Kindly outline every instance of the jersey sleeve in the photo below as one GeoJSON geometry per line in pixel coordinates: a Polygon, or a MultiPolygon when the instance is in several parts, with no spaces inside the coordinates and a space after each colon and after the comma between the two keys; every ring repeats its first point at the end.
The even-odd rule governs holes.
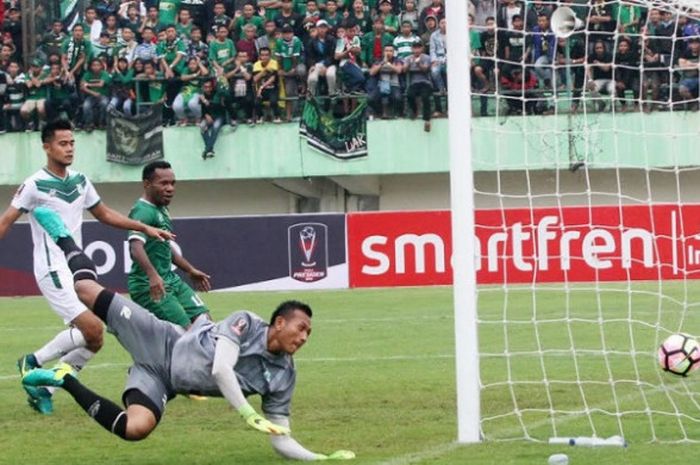
{"type": "Polygon", "coordinates": [[[217,326],[217,337],[225,337],[240,346],[249,336],[254,331],[251,331],[253,322],[252,317],[248,312],[242,311],[233,313],[229,317],[222,321],[217,326]]]}
{"type": "MultiPolygon", "coordinates": [[[[130,210],[128,217],[132,219],[140,222],[147,225],[152,225],[153,220],[153,216],[151,212],[141,207],[140,202],[136,202],[138,203],[130,210]]],[[[132,230],[128,230],[128,240],[131,241],[132,239],[139,240],[145,243],[147,241],[147,237],[145,233],[138,231],[132,230]]]]}
{"type": "Polygon", "coordinates": [[[11,206],[25,213],[32,211],[36,206],[37,199],[35,194],[34,183],[28,179],[18,188],[11,202],[11,206]]]}
{"type": "Polygon", "coordinates": [[[89,179],[86,178],[86,183],[85,187],[86,191],[85,200],[85,209],[89,210],[93,208],[98,205],[101,201],[100,197],[94,186],[89,179]]]}

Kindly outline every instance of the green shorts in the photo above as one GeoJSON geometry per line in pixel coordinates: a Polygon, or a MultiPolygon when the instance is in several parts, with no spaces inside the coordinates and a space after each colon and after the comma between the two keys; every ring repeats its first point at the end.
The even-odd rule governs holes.
{"type": "Polygon", "coordinates": [[[129,293],[132,300],[155,315],[159,319],[166,321],[185,327],[189,326],[194,318],[209,311],[205,304],[188,284],[181,280],[165,283],[166,290],[166,294],[161,300],[157,302],[151,299],[149,288],[140,286],[130,286],[129,293]]]}

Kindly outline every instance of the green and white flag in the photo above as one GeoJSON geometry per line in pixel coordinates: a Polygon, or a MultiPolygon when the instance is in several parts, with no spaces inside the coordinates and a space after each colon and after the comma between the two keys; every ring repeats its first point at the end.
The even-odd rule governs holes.
{"type": "Polygon", "coordinates": [[[338,159],[349,159],[367,156],[368,152],[367,143],[367,130],[365,110],[367,105],[366,101],[362,100],[351,114],[340,119],[335,117],[332,113],[322,110],[314,97],[309,95],[305,103],[300,124],[300,136],[306,139],[309,146],[323,153],[338,159]]]}

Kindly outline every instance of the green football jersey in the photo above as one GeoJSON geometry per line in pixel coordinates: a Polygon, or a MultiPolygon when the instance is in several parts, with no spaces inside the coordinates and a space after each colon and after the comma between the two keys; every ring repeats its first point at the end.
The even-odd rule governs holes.
{"type": "MultiPolygon", "coordinates": [[[[172,271],[172,253],[170,241],[161,241],[147,236],[141,232],[131,230],[128,234],[128,240],[139,240],[143,242],[146,253],[151,263],[166,285],[179,280],[179,276],[172,271]]],[[[140,197],[129,212],[129,218],[139,221],[147,225],[173,232],[173,228],[167,207],[159,207],[140,197]]],[[[128,286],[131,293],[134,286],[148,286],[149,282],[148,276],[138,263],[134,259],[128,278],[128,286]]]]}
{"type": "Polygon", "coordinates": [[[161,0],[159,3],[159,20],[161,24],[166,25],[175,24],[177,16],[180,6],[181,0],[161,0]]]}

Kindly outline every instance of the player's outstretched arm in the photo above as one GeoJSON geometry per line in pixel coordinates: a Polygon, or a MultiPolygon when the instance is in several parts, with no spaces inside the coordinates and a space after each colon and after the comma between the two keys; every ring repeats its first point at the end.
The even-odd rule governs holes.
{"type": "Polygon", "coordinates": [[[163,240],[170,240],[174,239],[174,235],[167,231],[149,226],[134,220],[107,206],[104,202],[100,202],[90,210],[93,216],[101,222],[120,229],[138,231],[156,239],[163,240]]]}
{"type": "Polygon", "coordinates": [[[211,290],[210,277],[211,276],[194,267],[192,264],[173,248],[172,249],[172,260],[175,265],[184,272],[187,273],[198,291],[207,292],[211,290]]]}
{"type": "MultiPolygon", "coordinates": [[[[282,456],[288,459],[311,461],[318,460],[347,460],[354,459],[355,455],[352,451],[346,450],[339,450],[328,454],[316,453],[307,449],[289,435],[281,436],[270,436],[271,443],[276,452],[282,456]]],[[[289,428],[289,418],[284,416],[276,415],[267,415],[268,419],[276,424],[289,428]]]]}
{"type": "Polygon", "coordinates": [[[215,354],[212,369],[212,375],[215,379],[222,394],[229,402],[241,415],[249,426],[259,431],[270,434],[277,435],[289,434],[289,429],[275,424],[266,419],[256,412],[253,408],[247,401],[241,389],[233,369],[238,359],[240,349],[238,345],[230,339],[220,336],[217,340],[215,354]]]}

